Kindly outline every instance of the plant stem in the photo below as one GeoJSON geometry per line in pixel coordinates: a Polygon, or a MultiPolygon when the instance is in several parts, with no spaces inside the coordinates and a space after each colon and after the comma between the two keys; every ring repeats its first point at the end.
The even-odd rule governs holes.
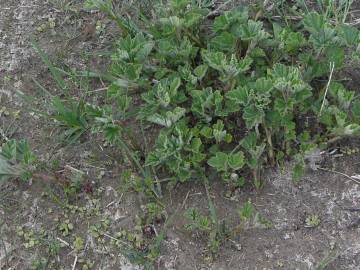
{"type": "Polygon", "coordinates": [[[215,224],[217,228],[218,226],[218,220],[215,207],[211,198],[209,190],[209,182],[207,177],[203,174],[204,186],[206,191],[207,199],[208,197],[209,209],[211,214],[211,218],[214,225],[215,224]]]}
{"type": "Polygon", "coordinates": [[[263,124],[264,128],[266,135],[269,146],[269,156],[272,167],[273,166],[275,165],[274,153],[272,139],[271,133],[267,127],[265,126],[267,125],[264,125],[263,124]]]}
{"type": "Polygon", "coordinates": [[[122,139],[118,138],[118,140],[117,140],[121,148],[123,148],[127,154],[131,159],[136,166],[140,171],[144,178],[148,177],[148,173],[146,172],[142,166],[139,161],[128,147],[124,141],[122,139]]]}
{"type": "Polygon", "coordinates": [[[330,84],[332,80],[333,72],[334,70],[335,64],[336,63],[332,62],[330,64],[330,74],[328,82],[326,86],[325,94],[324,95],[322,104],[320,109],[319,116],[320,117],[325,104],[326,97],[329,89],[330,84]]]}

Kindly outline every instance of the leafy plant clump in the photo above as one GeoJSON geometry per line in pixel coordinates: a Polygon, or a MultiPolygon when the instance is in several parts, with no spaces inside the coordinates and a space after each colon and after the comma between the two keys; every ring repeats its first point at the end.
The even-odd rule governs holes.
{"type": "Polygon", "coordinates": [[[29,146],[27,142],[23,140],[19,141],[15,140],[9,140],[0,147],[0,185],[5,181],[13,177],[18,177],[23,180],[27,180],[32,177],[32,172],[34,169],[34,164],[36,159],[29,146]]]}
{"type": "Polygon", "coordinates": [[[107,91],[108,102],[117,106],[106,106],[106,116],[100,117],[103,131],[112,139],[122,136],[123,123],[131,119],[160,128],[155,144],[145,158],[145,167],[170,174],[173,180],[184,182],[208,173],[211,166],[228,183],[237,186],[243,185],[245,176],[252,178],[256,187],[261,187],[261,172],[264,166],[282,165],[285,159],[296,160],[294,178],[301,176],[304,168],[304,156],[314,149],[340,137],[360,134],[359,101],[355,99],[355,92],[347,90],[344,85],[335,79],[335,75],[345,66],[345,60],[350,52],[352,62],[359,58],[359,30],[344,23],[333,23],[324,15],[314,11],[307,14],[301,21],[291,24],[280,21],[275,21],[253,14],[246,8],[235,8],[214,19],[209,27],[208,10],[187,0],[173,0],[158,8],[155,17],[148,20],[146,29],[133,31],[130,24],[122,25],[128,29],[116,43],[115,51],[112,55],[111,76],[112,82],[107,91]]]}

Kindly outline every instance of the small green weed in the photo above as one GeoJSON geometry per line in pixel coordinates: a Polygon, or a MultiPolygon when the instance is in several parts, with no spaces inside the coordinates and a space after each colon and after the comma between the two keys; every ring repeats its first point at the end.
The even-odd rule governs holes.
{"type": "Polygon", "coordinates": [[[73,229],[74,229],[74,225],[71,223],[69,219],[68,219],[64,221],[59,224],[59,229],[62,233],[63,236],[68,236],[73,229]]]}
{"type": "MultiPolygon", "coordinates": [[[[85,183],[84,179],[84,175],[85,173],[77,169],[76,169],[69,166],[65,167],[69,170],[69,184],[68,184],[64,187],[64,191],[68,199],[69,198],[74,197],[76,194],[80,192],[84,188],[86,193],[86,188],[84,184],[85,183]]],[[[89,189],[92,190],[92,186],[89,186],[89,189]]]]}
{"type": "Polygon", "coordinates": [[[271,228],[273,226],[271,221],[262,216],[255,208],[251,201],[249,199],[239,210],[239,214],[240,220],[239,225],[236,226],[231,230],[233,235],[235,235],[239,233],[244,229],[250,225],[253,226],[260,226],[267,229],[271,228]]]}
{"type": "Polygon", "coordinates": [[[204,236],[208,238],[208,247],[210,251],[213,255],[216,254],[221,244],[225,239],[226,235],[228,235],[226,231],[225,223],[221,226],[217,226],[217,224],[213,222],[213,220],[207,216],[199,213],[198,209],[194,208],[190,208],[186,210],[185,217],[191,222],[185,225],[186,229],[193,231],[201,232],[204,236]]]}
{"type": "Polygon", "coordinates": [[[46,269],[48,264],[48,260],[46,258],[42,257],[40,258],[38,258],[32,261],[31,268],[31,270],[44,270],[46,269]]]}
{"type": "Polygon", "coordinates": [[[328,255],[316,265],[315,270],[324,270],[328,269],[328,266],[340,255],[335,251],[331,251],[328,255]]]}
{"type": "Polygon", "coordinates": [[[19,178],[23,180],[27,180],[31,178],[35,163],[36,159],[30,148],[29,144],[24,140],[18,141],[14,140],[10,140],[5,143],[1,145],[0,152],[0,183],[12,177],[19,178]]]}
{"type": "Polygon", "coordinates": [[[305,221],[305,225],[306,227],[310,227],[310,228],[319,226],[321,221],[319,217],[317,216],[319,215],[314,214],[309,216],[308,216],[305,221]]]}
{"type": "MultiPolygon", "coordinates": [[[[5,124],[3,119],[1,119],[0,128],[0,144],[10,140],[17,130],[15,123],[16,123],[16,120],[13,121],[9,124],[5,124]]],[[[3,118],[3,114],[4,115],[10,114],[9,113],[5,107],[1,108],[0,109],[0,118],[3,118]]]]}
{"type": "Polygon", "coordinates": [[[66,141],[73,142],[80,138],[88,129],[88,125],[86,117],[86,106],[83,100],[78,102],[74,101],[70,101],[67,107],[62,100],[56,96],[52,101],[51,106],[52,104],[52,112],[51,117],[55,120],[64,128],[63,139],[66,141]]]}
{"type": "Polygon", "coordinates": [[[23,238],[24,242],[23,244],[26,249],[29,249],[35,247],[35,246],[40,244],[40,238],[38,234],[33,230],[26,230],[22,227],[20,225],[17,229],[17,234],[18,236],[23,238]]]}

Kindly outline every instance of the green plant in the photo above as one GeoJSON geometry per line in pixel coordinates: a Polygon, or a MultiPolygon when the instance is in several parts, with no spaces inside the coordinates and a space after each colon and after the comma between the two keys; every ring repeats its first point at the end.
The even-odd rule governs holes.
{"type": "Polygon", "coordinates": [[[316,0],[317,4],[320,11],[322,13],[328,18],[330,19],[334,18],[337,23],[345,23],[349,14],[350,8],[354,1],[352,0],[316,0]]]}
{"type": "Polygon", "coordinates": [[[29,179],[32,175],[34,164],[36,159],[30,148],[29,144],[24,140],[18,141],[14,140],[10,140],[5,143],[1,145],[0,152],[0,183],[7,180],[11,177],[18,177],[24,180],[29,179]]]}
{"type": "Polygon", "coordinates": [[[314,214],[312,215],[310,215],[306,218],[305,223],[306,227],[317,227],[319,225],[321,221],[319,217],[317,216],[319,215],[314,214]]]}
{"type": "Polygon", "coordinates": [[[44,270],[46,269],[48,264],[48,260],[46,258],[42,257],[40,258],[38,258],[32,261],[31,265],[31,269],[34,270],[44,270]]]}
{"type": "MultiPolygon", "coordinates": [[[[295,180],[303,175],[306,155],[317,148],[326,147],[327,143],[341,137],[360,135],[360,106],[353,93],[337,80],[338,72],[346,66],[346,57],[352,58],[351,65],[360,59],[359,30],[345,23],[346,13],[334,21],[330,11],[325,14],[314,11],[303,13],[300,21],[295,23],[285,16],[276,21],[266,14],[256,13],[246,8],[236,8],[225,12],[206,25],[211,1],[170,0],[157,8],[150,21],[144,16],[142,27],[135,25],[129,17],[118,16],[111,0],[92,0],[87,2],[87,7],[101,10],[117,23],[122,30],[122,34],[115,43],[108,74],[99,74],[92,72],[83,72],[81,76],[102,79],[109,82],[103,104],[92,106],[84,101],[72,103],[72,99],[65,101],[56,98],[55,115],[66,129],[78,139],[87,129],[97,133],[102,132],[108,144],[119,147],[126,159],[138,173],[123,175],[127,188],[161,197],[161,182],[156,175],[165,175],[165,181],[172,183],[203,180],[209,202],[210,217],[201,215],[194,210],[189,210],[190,227],[208,234],[211,250],[216,251],[222,241],[225,229],[218,221],[214,205],[210,196],[208,179],[216,175],[230,185],[242,187],[246,179],[251,179],[258,190],[262,185],[262,173],[265,167],[281,164],[290,159],[296,162],[293,175],[295,180]]],[[[247,202],[240,212],[240,216],[243,221],[253,218],[268,227],[272,224],[256,214],[251,204],[247,202]]],[[[59,89],[68,90],[58,69],[54,68],[45,56],[41,54],[58,84],[59,89]]],[[[149,203],[147,209],[151,218],[159,216],[161,211],[156,203],[149,203]]],[[[143,243],[141,236],[132,240],[139,246],[143,243]]],[[[285,1],[279,1],[277,8],[285,8],[285,1]]],[[[98,233],[99,228],[93,228],[93,234],[98,233]]],[[[134,256],[143,262],[143,256],[134,256]]]]}
{"type": "Polygon", "coordinates": [[[40,244],[40,239],[38,234],[33,230],[25,230],[23,227],[19,226],[17,228],[17,234],[18,236],[23,238],[24,242],[23,244],[26,249],[27,247],[27,249],[35,247],[35,246],[40,244]]]}
{"type": "Polygon", "coordinates": [[[73,229],[74,229],[74,225],[71,223],[69,219],[68,219],[64,221],[59,224],[59,229],[62,233],[64,236],[68,236],[73,229]]]}
{"type": "Polygon", "coordinates": [[[246,221],[250,219],[255,214],[255,210],[250,200],[246,202],[243,207],[239,209],[239,214],[240,218],[242,221],[246,221]]]}
{"type": "Polygon", "coordinates": [[[328,266],[340,255],[335,251],[331,251],[316,265],[315,270],[324,270],[328,268],[328,266]]]}
{"type": "Polygon", "coordinates": [[[192,230],[198,230],[202,231],[207,232],[211,230],[211,220],[206,216],[200,214],[197,208],[188,208],[185,214],[186,218],[188,218],[190,222],[190,223],[185,226],[187,229],[192,230]]]}
{"type": "MultiPolygon", "coordinates": [[[[162,168],[172,175],[174,180],[183,182],[197,177],[200,171],[208,165],[216,169],[228,183],[243,178],[231,177],[250,169],[254,183],[258,189],[261,185],[261,171],[266,164],[274,165],[291,156],[296,156],[295,178],[300,177],[304,164],[304,155],[324,141],[339,137],[359,134],[360,129],[357,118],[357,102],[353,106],[354,94],[338,82],[331,79],[332,75],[344,66],[345,50],[356,49],[359,39],[359,32],[356,28],[340,23],[333,25],[325,15],[314,12],[307,14],[299,25],[287,25],[280,22],[260,22],[246,9],[233,9],[214,19],[211,36],[198,30],[208,11],[185,0],[167,2],[171,10],[160,10],[157,20],[141,33],[126,36],[117,41],[110,72],[114,78],[108,90],[108,96],[117,102],[119,111],[111,114],[120,115],[125,119],[135,119],[157,125],[160,131],[152,151],[146,155],[145,165],[149,170],[162,168]],[[302,123],[309,118],[315,119],[316,125],[322,132],[322,137],[302,123]],[[130,106],[131,98],[137,92],[141,92],[142,102],[140,109],[130,106]],[[319,83],[318,79],[329,76],[328,84],[319,83]],[[353,117],[348,111],[352,107],[353,117]],[[329,69],[329,62],[334,67],[329,69]]],[[[117,131],[123,127],[115,124],[117,131]]]]}
{"type": "Polygon", "coordinates": [[[189,221],[189,223],[185,225],[185,228],[192,231],[196,231],[201,233],[205,235],[208,239],[208,245],[209,251],[213,254],[217,253],[222,242],[224,241],[228,234],[225,224],[226,223],[220,224],[214,220],[214,216],[211,215],[210,217],[203,215],[195,208],[190,208],[185,212],[185,216],[189,221]]]}
{"type": "Polygon", "coordinates": [[[71,197],[75,195],[81,191],[84,186],[84,172],[81,171],[74,168],[71,168],[70,171],[69,180],[70,178],[69,184],[64,187],[64,191],[67,197],[71,197]]]}
{"type": "Polygon", "coordinates": [[[46,239],[46,241],[48,253],[49,256],[55,256],[59,254],[61,247],[60,243],[57,239],[49,238],[51,239],[46,239]]]}
{"type": "Polygon", "coordinates": [[[138,29],[136,25],[133,24],[132,19],[117,15],[115,11],[114,10],[114,6],[112,1],[110,0],[86,0],[85,3],[85,7],[89,9],[93,9],[96,8],[107,14],[107,15],[117,23],[118,27],[122,30],[124,35],[132,34],[136,33],[138,29]]]}
{"type": "Polygon", "coordinates": [[[250,200],[248,200],[239,210],[240,222],[240,226],[239,224],[238,228],[242,228],[246,222],[251,222],[255,225],[261,225],[265,227],[266,228],[270,228],[272,227],[272,223],[260,214],[255,208],[250,200]]]}
{"type": "MultiPolygon", "coordinates": [[[[9,140],[10,140],[17,130],[15,123],[16,123],[16,119],[15,119],[9,124],[5,124],[5,120],[4,122],[3,118],[0,124],[0,144],[1,144],[9,140]]],[[[0,109],[0,116],[1,118],[3,114],[4,115],[8,114],[5,107],[4,107],[0,109]]]]}
{"type": "Polygon", "coordinates": [[[83,241],[82,237],[78,236],[76,236],[74,241],[73,242],[74,251],[77,253],[80,253],[84,248],[84,239],[83,241]]]}
{"type": "Polygon", "coordinates": [[[67,105],[58,97],[54,97],[51,101],[51,111],[49,117],[53,119],[58,122],[60,126],[64,129],[62,136],[62,140],[69,142],[69,143],[77,141],[88,129],[87,110],[87,106],[83,100],[78,101],[70,100],[67,105]]]}

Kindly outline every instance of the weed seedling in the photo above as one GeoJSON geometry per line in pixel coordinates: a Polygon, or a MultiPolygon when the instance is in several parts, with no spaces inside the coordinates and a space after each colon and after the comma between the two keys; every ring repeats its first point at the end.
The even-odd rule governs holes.
{"type": "Polygon", "coordinates": [[[319,226],[321,221],[319,217],[317,216],[319,215],[313,214],[315,215],[311,215],[306,218],[305,222],[305,226],[311,228],[319,226]]]}
{"type": "Polygon", "coordinates": [[[69,219],[68,219],[64,221],[60,224],[59,225],[59,230],[62,232],[63,236],[68,236],[73,229],[74,229],[74,225],[71,223],[69,219]]]}
{"type": "Polygon", "coordinates": [[[0,184],[4,181],[12,177],[17,177],[23,180],[27,180],[31,178],[35,163],[36,159],[30,148],[29,144],[24,140],[18,141],[14,140],[10,140],[5,143],[1,145],[0,152],[0,184]]]}

